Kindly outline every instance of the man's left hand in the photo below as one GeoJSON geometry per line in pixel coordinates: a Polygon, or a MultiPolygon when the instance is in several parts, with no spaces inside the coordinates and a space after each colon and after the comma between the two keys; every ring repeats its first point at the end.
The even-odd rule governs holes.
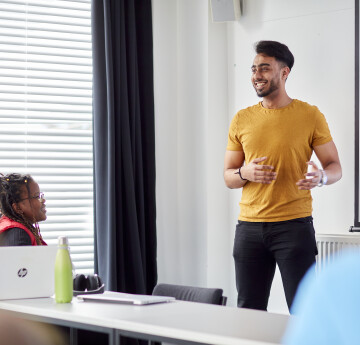
{"type": "Polygon", "coordinates": [[[320,170],[317,165],[314,162],[310,161],[306,163],[311,167],[311,171],[304,174],[305,175],[305,179],[303,179],[299,180],[296,184],[300,190],[309,190],[317,186],[319,183],[321,179],[322,175],[320,170]]]}

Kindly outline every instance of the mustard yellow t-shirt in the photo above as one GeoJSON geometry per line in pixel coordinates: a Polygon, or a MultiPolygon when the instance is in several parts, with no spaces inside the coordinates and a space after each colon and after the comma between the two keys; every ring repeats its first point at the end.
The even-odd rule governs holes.
{"type": "Polygon", "coordinates": [[[312,212],[312,199],[310,191],[298,189],[296,182],[303,178],[307,170],[307,164],[313,152],[313,147],[330,142],[332,138],[325,117],[316,106],[312,106],[307,103],[294,99],[288,106],[277,109],[265,109],[261,103],[239,111],[232,120],[229,132],[227,150],[236,151],[243,151],[245,155],[245,165],[254,159],[266,156],[267,160],[259,164],[272,165],[277,173],[277,179],[270,184],[264,184],[248,181],[243,188],[242,196],[240,204],[240,211],[239,220],[254,222],[268,222],[281,221],[310,216],[312,212]]]}

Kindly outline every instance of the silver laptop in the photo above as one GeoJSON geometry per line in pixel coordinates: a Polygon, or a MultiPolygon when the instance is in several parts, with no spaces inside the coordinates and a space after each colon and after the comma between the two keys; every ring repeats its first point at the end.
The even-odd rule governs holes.
{"type": "Polygon", "coordinates": [[[17,246],[15,247],[0,247],[0,275],[1,279],[0,290],[0,300],[7,299],[19,299],[28,298],[49,297],[54,294],[54,275],[55,259],[57,251],[57,246],[17,246]]]}
{"type": "Polygon", "coordinates": [[[101,302],[116,303],[128,304],[139,305],[144,305],[157,303],[161,303],[173,301],[176,299],[174,297],[149,295],[131,294],[110,291],[106,291],[102,294],[77,295],[78,300],[87,301],[101,302]]]}

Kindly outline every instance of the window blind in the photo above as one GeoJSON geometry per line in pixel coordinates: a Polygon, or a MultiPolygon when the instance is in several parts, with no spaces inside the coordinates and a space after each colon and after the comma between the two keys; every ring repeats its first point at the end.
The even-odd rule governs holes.
{"type": "Polygon", "coordinates": [[[1,0],[0,5],[0,172],[4,173],[15,172],[31,174],[40,186],[40,190],[45,194],[48,220],[39,224],[43,237],[48,244],[57,244],[57,236],[64,235],[69,237],[71,256],[77,273],[92,273],[94,268],[93,221],[93,171],[92,130],[92,62],[91,39],[91,0],[27,0],[1,0]]]}

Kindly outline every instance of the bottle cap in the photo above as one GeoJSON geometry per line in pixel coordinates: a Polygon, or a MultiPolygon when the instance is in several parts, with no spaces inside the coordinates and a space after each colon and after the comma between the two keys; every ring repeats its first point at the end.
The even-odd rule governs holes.
{"type": "Polygon", "coordinates": [[[63,246],[68,246],[68,238],[65,236],[59,236],[58,239],[58,245],[63,246]]]}

